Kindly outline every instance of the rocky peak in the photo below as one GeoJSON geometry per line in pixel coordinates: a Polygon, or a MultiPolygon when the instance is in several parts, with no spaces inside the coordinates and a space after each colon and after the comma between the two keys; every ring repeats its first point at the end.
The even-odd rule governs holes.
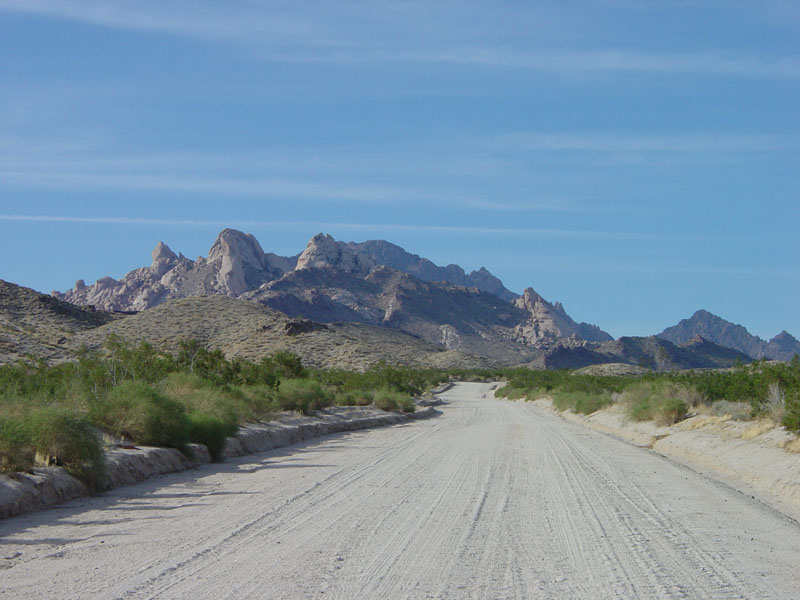
{"type": "Polygon", "coordinates": [[[516,327],[515,331],[518,338],[536,346],[544,348],[551,346],[556,340],[572,336],[583,340],[603,342],[614,339],[608,334],[596,326],[586,323],[576,323],[564,310],[561,303],[551,304],[530,287],[525,289],[521,296],[513,300],[513,304],[518,308],[527,312],[529,316],[526,322],[516,327]]]}
{"type": "Polygon", "coordinates": [[[172,250],[162,241],[160,241],[153,250],[151,254],[153,262],[163,260],[170,261],[175,260],[178,258],[172,250]]]}
{"type": "Polygon", "coordinates": [[[217,237],[210,249],[207,261],[212,262],[222,261],[228,259],[240,261],[258,268],[262,268],[266,265],[265,254],[259,243],[254,236],[237,230],[225,228],[217,237]]]}
{"type": "Polygon", "coordinates": [[[522,296],[513,301],[514,305],[531,313],[538,305],[547,304],[547,303],[533,288],[529,287],[523,291],[522,296]]]}
{"type": "Polygon", "coordinates": [[[376,265],[372,259],[364,255],[357,255],[344,242],[337,242],[331,235],[319,233],[308,242],[306,249],[302,252],[297,261],[296,270],[312,268],[332,268],[346,272],[362,275],[368,274],[376,265]]]}
{"type": "Polygon", "coordinates": [[[770,340],[769,343],[796,343],[799,341],[795,337],[788,333],[786,330],[782,330],[782,331],[770,340]]]}
{"type": "Polygon", "coordinates": [[[269,268],[264,251],[254,236],[237,230],[225,228],[219,235],[209,251],[207,263],[219,263],[219,282],[228,296],[238,296],[258,285],[268,278],[266,272],[269,268]]]}
{"type": "Polygon", "coordinates": [[[152,259],[151,269],[154,271],[157,277],[161,276],[169,270],[171,266],[178,258],[172,250],[163,242],[159,242],[151,253],[152,259]]]}
{"type": "Polygon", "coordinates": [[[775,358],[781,360],[790,360],[796,355],[800,355],[800,342],[785,330],[771,339],[767,345],[767,351],[764,353],[770,358],[775,358]]]}
{"type": "Polygon", "coordinates": [[[481,267],[479,270],[473,271],[465,278],[468,285],[493,294],[505,300],[511,300],[516,296],[505,288],[501,280],[495,276],[484,267],[481,267]]]}

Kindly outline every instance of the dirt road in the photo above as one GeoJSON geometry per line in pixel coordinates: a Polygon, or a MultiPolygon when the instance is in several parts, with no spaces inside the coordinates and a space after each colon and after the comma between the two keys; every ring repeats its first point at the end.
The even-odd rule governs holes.
{"type": "Polygon", "coordinates": [[[0,597],[29,598],[593,598],[786,598],[800,598],[800,524],[754,500],[647,451],[564,421],[535,405],[493,400],[486,384],[461,384],[443,395],[449,403],[438,417],[399,426],[329,436],[289,448],[199,468],[42,512],[0,521],[0,597]]]}

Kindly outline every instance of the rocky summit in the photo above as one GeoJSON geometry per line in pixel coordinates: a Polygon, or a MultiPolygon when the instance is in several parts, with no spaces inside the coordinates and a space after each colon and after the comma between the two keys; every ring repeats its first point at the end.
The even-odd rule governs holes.
{"type": "Polygon", "coordinates": [[[106,276],[90,286],[79,280],[73,289],[53,296],[77,305],[91,305],[102,311],[139,312],[178,298],[218,295],[255,301],[292,317],[304,317],[317,322],[353,322],[398,329],[443,347],[506,362],[527,362],[564,337],[601,342],[613,338],[594,325],[574,322],[559,303],[551,304],[530,288],[518,297],[484,267],[467,274],[460,266],[451,264],[443,267],[384,240],[344,243],[322,232],[311,238],[303,252],[292,258],[265,252],[254,236],[228,228],[219,233],[206,258],[189,259],[160,242],[154,248],[149,266],[133,270],[118,280],[106,276]]]}
{"type": "Polygon", "coordinates": [[[784,330],[770,340],[766,341],[757,336],[753,335],[744,327],[721,318],[705,310],[698,310],[689,319],[685,319],[661,332],[658,337],[680,345],[688,342],[697,336],[701,336],[720,345],[736,349],[751,357],[758,359],[763,358],[786,361],[791,360],[793,356],[800,353],[800,342],[784,330]]]}

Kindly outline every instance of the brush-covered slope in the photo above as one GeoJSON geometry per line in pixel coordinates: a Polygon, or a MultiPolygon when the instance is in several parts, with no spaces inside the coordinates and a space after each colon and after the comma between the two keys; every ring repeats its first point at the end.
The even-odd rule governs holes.
{"type": "Polygon", "coordinates": [[[107,313],[95,311],[59,300],[31,289],[0,280],[0,363],[13,362],[30,354],[50,362],[69,359],[72,353],[67,349],[67,342],[78,332],[98,327],[114,320],[115,316],[107,313]]]}
{"type": "Polygon", "coordinates": [[[112,332],[134,343],[144,340],[159,348],[173,352],[177,351],[181,340],[196,339],[205,346],[221,349],[228,358],[239,357],[254,361],[278,350],[287,349],[299,355],[305,364],[326,368],[362,369],[380,361],[421,366],[484,366],[487,362],[452,351],[399,331],[354,323],[317,324],[307,320],[292,319],[280,312],[249,301],[218,296],[207,296],[173,300],[143,312],[75,336],[70,342],[71,347],[99,347],[112,332]]]}

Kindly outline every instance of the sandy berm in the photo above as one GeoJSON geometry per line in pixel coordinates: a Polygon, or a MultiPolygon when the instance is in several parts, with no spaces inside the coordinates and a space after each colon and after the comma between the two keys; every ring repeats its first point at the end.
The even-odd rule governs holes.
{"type": "Polygon", "coordinates": [[[493,400],[489,384],[460,384],[441,395],[448,403],[439,417],[378,429],[334,434],[288,447],[174,474],[0,522],[2,543],[0,596],[19,598],[589,598],[711,598],[794,599],[800,596],[800,524],[777,509],[656,454],[560,418],[541,405],[493,400]]]}

